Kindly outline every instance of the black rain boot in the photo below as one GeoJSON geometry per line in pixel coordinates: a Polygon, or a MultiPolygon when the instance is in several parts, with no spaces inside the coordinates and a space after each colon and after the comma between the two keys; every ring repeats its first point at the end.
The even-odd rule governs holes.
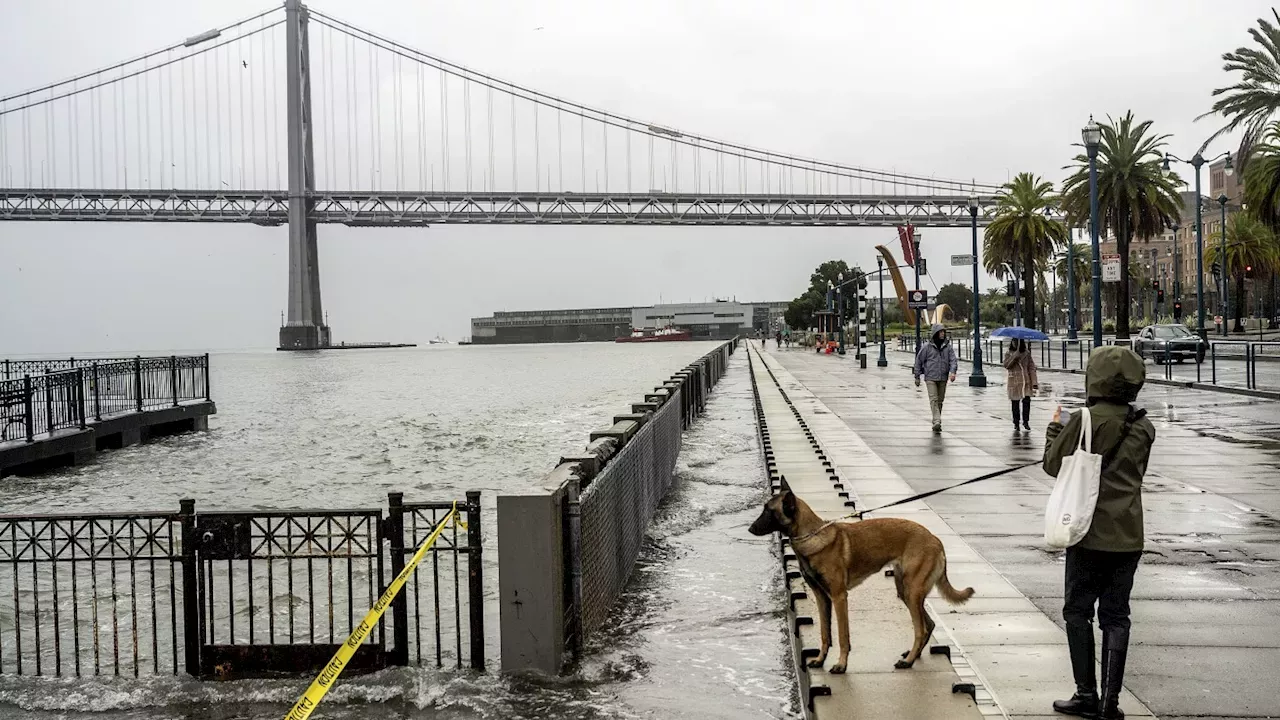
{"type": "Polygon", "coordinates": [[[1081,626],[1068,625],[1066,629],[1076,690],[1072,698],[1053,702],[1053,711],[1060,713],[1085,717],[1096,717],[1100,707],[1095,668],[1095,644],[1092,625],[1081,626]]]}
{"type": "Polygon", "coordinates": [[[1123,683],[1129,637],[1129,630],[1124,628],[1111,628],[1103,630],[1102,653],[1102,675],[1101,710],[1098,716],[1099,720],[1123,720],[1125,714],[1118,708],[1118,702],[1123,683]]]}

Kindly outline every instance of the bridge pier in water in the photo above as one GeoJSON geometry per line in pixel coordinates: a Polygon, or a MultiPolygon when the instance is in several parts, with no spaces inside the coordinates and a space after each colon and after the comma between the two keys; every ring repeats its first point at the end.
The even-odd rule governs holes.
{"type": "Polygon", "coordinates": [[[331,346],[330,330],[324,321],[320,288],[317,237],[317,223],[310,217],[315,186],[309,43],[307,26],[308,12],[300,0],[286,0],[285,11],[287,92],[288,190],[289,265],[287,322],[280,328],[278,348],[282,350],[311,350],[331,346]]]}

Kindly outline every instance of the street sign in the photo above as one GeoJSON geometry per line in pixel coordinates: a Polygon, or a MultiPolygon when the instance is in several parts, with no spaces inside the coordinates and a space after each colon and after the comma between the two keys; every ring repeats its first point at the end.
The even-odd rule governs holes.
{"type": "Polygon", "coordinates": [[[1102,281],[1107,282],[1120,282],[1121,278],[1120,255],[1104,255],[1101,260],[1102,281]]]}
{"type": "Polygon", "coordinates": [[[908,307],[913,310],[928,309],[929,302],[927,290],[916,290],[908,291],[908,307]]]}
{"type": "Polygon", "coordinates": [[[970,254],[951,255],[951,266],[971,266],[974,262],[974,255],[970,254]]]}

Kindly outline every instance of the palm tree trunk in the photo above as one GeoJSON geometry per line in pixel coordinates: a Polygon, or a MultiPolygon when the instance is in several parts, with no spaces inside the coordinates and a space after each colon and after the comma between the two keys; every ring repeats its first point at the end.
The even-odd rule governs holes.
{"type": "Polygon", "coordinates": [[[1235,305],[1234,309],[1235,324],[1233,332],[1244,333],[1243,320],[1246,302],[1245,283],[1245,278],[1242,272],[1235,277],[1235,305]]]}
{"type": "Polygon", "coordinates": [[[1026,290],[1024,294],[1025,300],[1023,314],[1025,326],[1033,329],[1037,327],[1035,309],[1035,302],[1036,284],[1034,254],[1033,250],[1029,248],[1026,252],[1024,260],[1023,283],[1026,290]]]}
{"type": "Polygon", "coordinates": [[[1274,270],[1271,275],[1265,304],[1267,308],[1268,327],[1271,327],[1273,320],[1277,314],[1276,302],[1277,284],[1277,274],[1274,270]]]}
{"type": "Polygon", "coordinates": [[[1118,291],[1116,314],[1116,337],[1117,341],[1130,339],[1130,297],[1129,254],[1130,242],[1129,229],[1126,215],[1121,212],[1119,220],[1119,233],[1117,233],[1117,251],[1120,256],[1120,273],[1121,281],[1117,283],[1118,291]]]}

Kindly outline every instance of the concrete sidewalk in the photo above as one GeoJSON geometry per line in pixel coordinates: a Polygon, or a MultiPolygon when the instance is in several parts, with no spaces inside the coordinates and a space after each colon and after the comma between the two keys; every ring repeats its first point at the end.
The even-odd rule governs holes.
{"type": "MultiPolygon", "coordinates": [[[[947,655],[924,653],[909,671],[893,668],[903,650],[911,646],[912,628],[907,609],[897,597],[894,582],[878,573],[849,593],[848,622],[851,649],[845,674],[827,672],[839,658],[839,640],[833,617],[831,628],[831,647],[824,668],[807,668],[807,659],[818,654],[820,646],[817,607],[799,571],[793,550],[783,541],[789,613],[802,701],[810,707],[806,717],[823,720],[863,717],[890,720],[980,720],[985,715],[975,700],[982,700],[986,709],[996,712],[987,693],[975,693],[976,698],[953,690],[961,680],[947,655]]],[[[850,512],[848,490],[833,467],[845,467],[865,459],[865,452],[849,442],[853,433],[825,434],[817,448],[808,422],[797,417],[755,348],[750,346],[762,441],[773,482],[785,477],[790,487],[822,517],[833,518],[850,512]]],[[[946,643],[941,627],[935,633],[934,643],[946,643]]]]}
{"type": "MultiPolygon", "coordinates": [[[[1280,443],[1271,438],[1280,421],[1280,403],[1152,385],[1141,396],[1159,435],[1145,483],[1147,550],[1133,592],[1134,627],[1126,685],[1160,717],[1280,718],[1280,548],[1280,443]]],[[[1055,373],[1041,374],[1042,396],[1033,401],[1032,433],[1014,433],[1000,372],[987,389],[969,389],[964,374],[949,388],[941,436],[930,432],[927,398],[912,385],[910,371],[894,363],[889,368],[860,370],[851,358],[771,350],[769,355],[794,378],[795,386],[815,395],[814,415],[829,412],[838,425],[848,428],[914,492],[921,492],[1040,457],[1045,426],[1055,404],[1078,408],[1083,402],[1083,378],[1055,373]]],[[[1053,480],[1036,467],[930,498],[925,504],[1037,610],[1025,619],[1036,631],[970,650],[962,627],[954,630],[979,668],[1015,665],[1013,674],[1052,685],[1052,692],[1012,711],[1050,714],[1047,700],[1070,691],[1070,674],[1061,632],[1062,554],[1043,548],[1042,511],[1053,480]],[[1045,654],[1036,659],[1031,648],[1041,648],[1045,654]]],[[[976,586],[982,599],[986,578],[972,580],[956,566],[952,581],[976,586]]],[[[1002,698],[1003,670],[992,670],[993,693],[1002,698]]]]}

